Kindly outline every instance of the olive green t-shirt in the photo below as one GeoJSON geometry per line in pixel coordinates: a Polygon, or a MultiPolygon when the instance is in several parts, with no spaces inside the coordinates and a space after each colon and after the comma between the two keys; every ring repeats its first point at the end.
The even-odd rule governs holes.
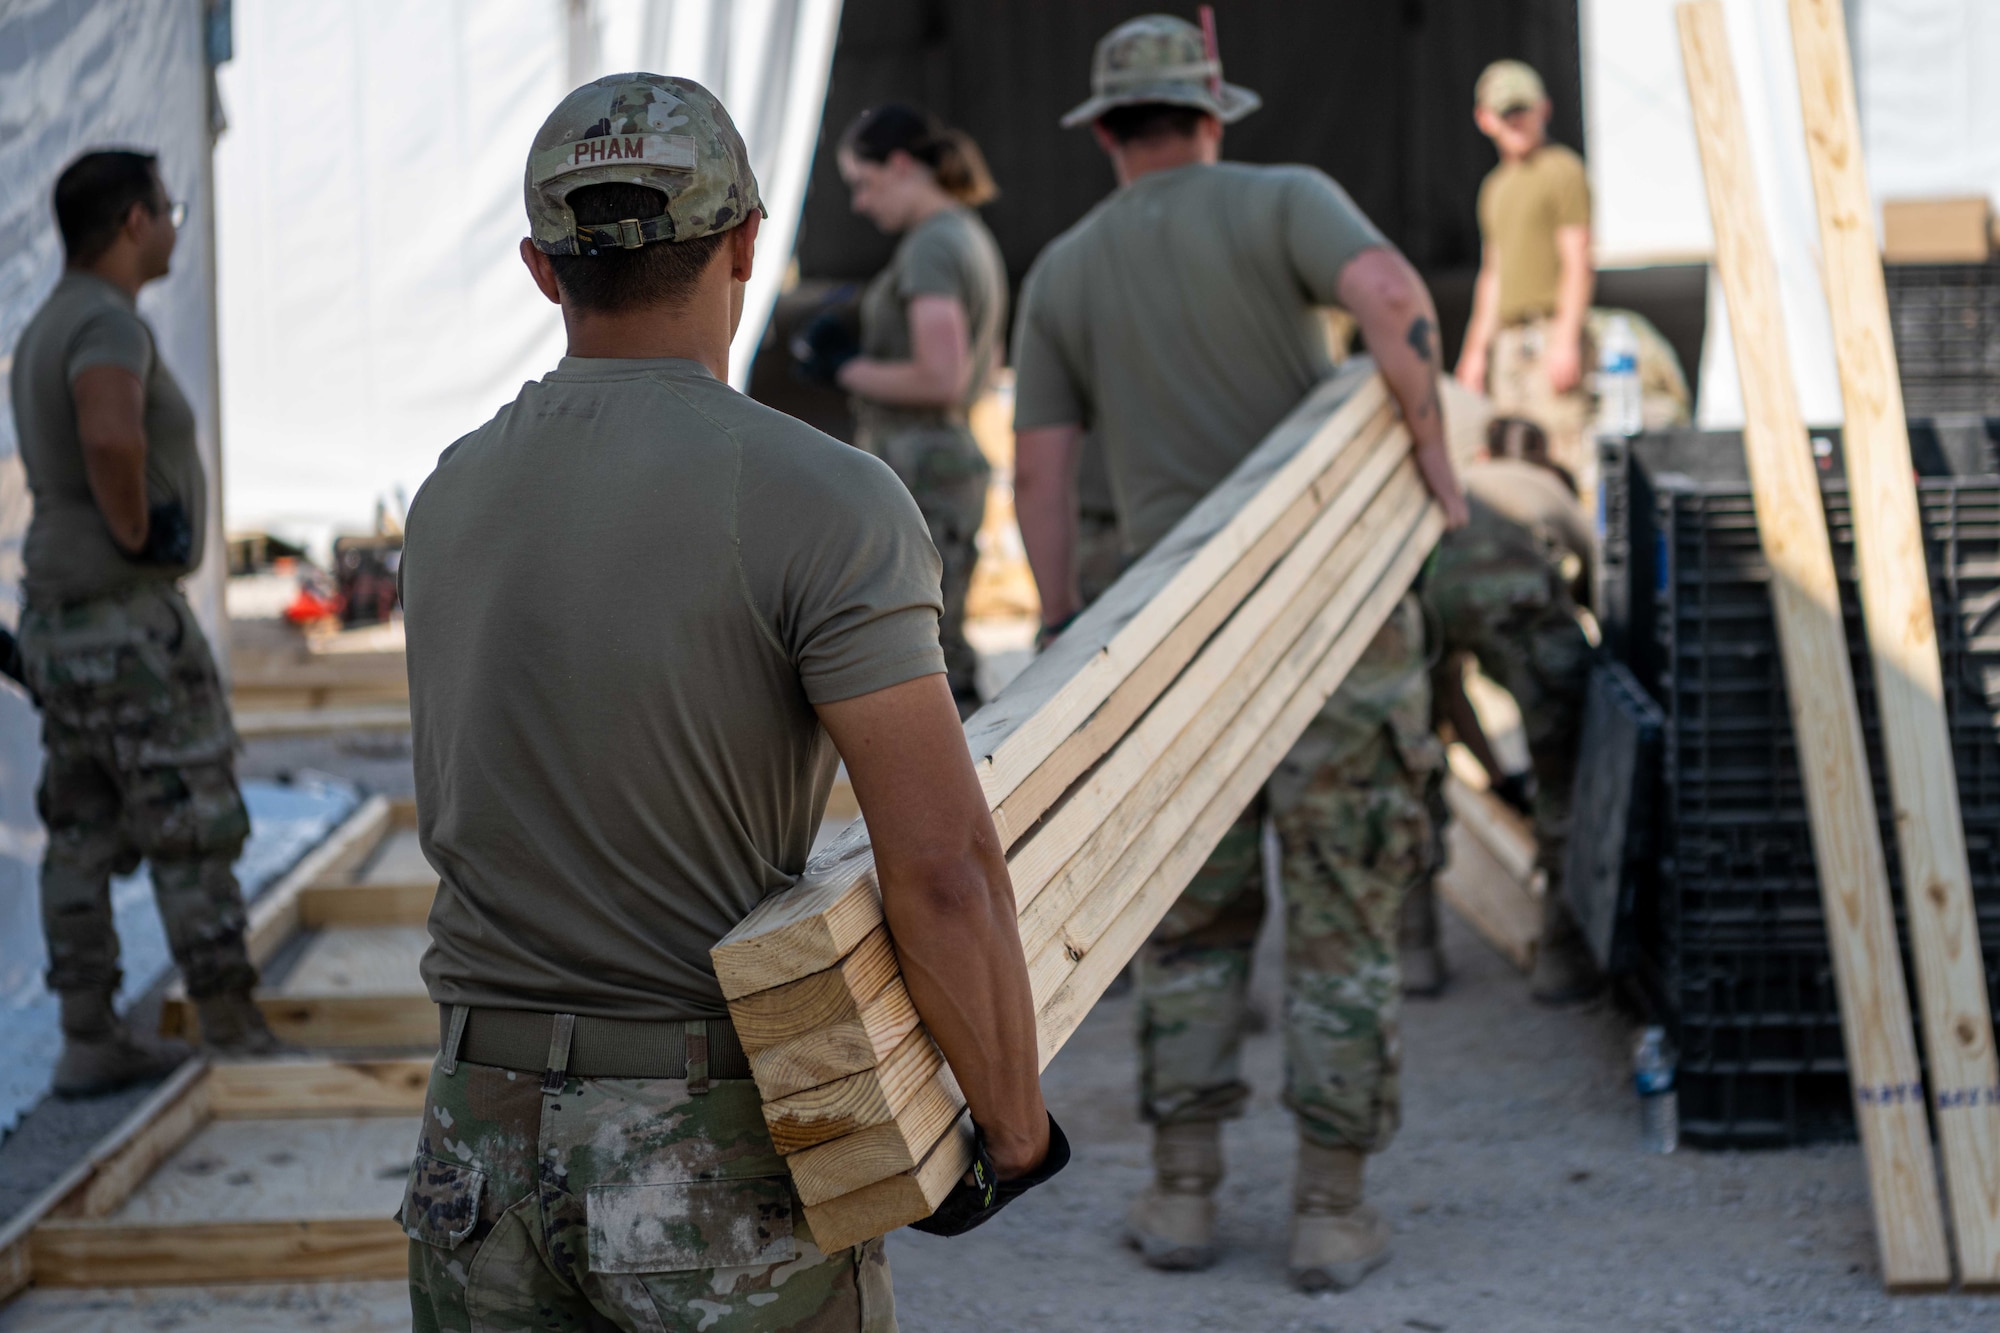
{"type": "Polygon", "coordinates": [[[1103,448],[1128,553],[1146,550],[1201,500],[1332,369],[1319,306],[1336,304],[1340,272],[1359,252],[1387,243],[1335,182],[1313,167],[1222,163],[1150,173],[1113,193],[1043,251],[1025,278],[1015,333],[1016,430],[1079,424],[1094,433],[1103,448]]]}
{"type": "Polygon", "coordinates": [[[1499,272],[1498,314],[1503,323],[1554,312],[1561,274],[1556,235],[1559,228],[1590,225],[1591,205],[1587,175],[1581,157],[1564,145],[1549,143],[1518,163],[1501,162],[1484,180],[1478,198],[1478,218],[1484,246],[1495,254],[1499,272]]]}
{"type": "Polygon", "coordinates": [[[708,953],[765,895],[788,886],[803,868],[835,773],[836,754],[813,708],[945,670],[939,644],[940,562],[913,500],[885,464],[737,393],[691,360],[569,359],[445,453],[411,507],[402,564],[420,846],[441,877],[422,972],[434,1001],[637,1019],[718,1018],[726,1013],[708,953]]]}
{"type": "Polygon", "coordinates": [[[882,435],[912,427],[927,427],[964,419],[965,410],[983,393],[999,360],[1007,313],[1007,283],[1004,263],[996,242],[976,213],[968,207],[950,207],[933,214],[904,233],[888,266],[866,287],[860,306],[862,355],[879,360],[904,363],[914,357],[908,314],[909,301],[924,294],[956,297],[966,314],[972,373],[961,401],[948,410],[903,407],[855,399],[856,421],[863,436],[882,435]]]}
{"type": "Polygon", "coordinates": [[[54,604],[105,595],[143,583],[177,580],[198,564],[205,539],[207,489],[192,410],[159,354],[151,331],[126,291],[92,274],[69,269],[27,325],[14,350],[10,386],[17,438],[35,508],[24,543],[24,589],[31,602],[54,604]],[[149,507],[179,501],[192,528],[194,560],[183,565],[135,564],[119,551],[90,489],[78,434],[72,385],[82,370],[111,365],[130,371],[144,386],[143,427],[146,438],[145,481],[149,507]]]}

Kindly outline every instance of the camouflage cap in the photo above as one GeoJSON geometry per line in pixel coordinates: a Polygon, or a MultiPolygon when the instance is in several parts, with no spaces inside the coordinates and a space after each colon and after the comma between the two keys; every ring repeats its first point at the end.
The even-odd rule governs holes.
{"type": "Polygon", "coordinates": [[[721,102],[695,81],[646,73],[608,75],[574,90],[553,111],[534,138],[525,173],[526,207],[535,246],[548,254],[592,254],[600,247],[634,249],[651,242],[690,240],[731,229],[763,204],[744,144],[721,102]],[[655,189],[667,197],[666,213],[656,218],[579,226],[565,199],[576,188],[610,182],[625,182],[655,189]]]}
{"type": "Polygon", "coordinates": [[[1262,99],[1248,89],[1222,82],[1220,57],[1210,58],[1202,29],[1179,17],[1158,14],[1140,17],[1121,24],[1100,40],[1095,50],[1092,71],[1093,96],[1061,118],[1061,125],[1067,129],[1093,121],[1118,106],[1157,103],[1186,106],[1209,112],[1225,123],[1233,123],[1260,107],[1262,99]]]}
{"type": "Polygon", "coordinates": [[[1530,66],[1520,60],[1504,59],[1489,64],[1479,77],[1475,87],[1475,106],[1498,115],[1504,115],[1516,110],[1537,105],[1546,98],[1546,90],[1538,73],[1530,66]]]}

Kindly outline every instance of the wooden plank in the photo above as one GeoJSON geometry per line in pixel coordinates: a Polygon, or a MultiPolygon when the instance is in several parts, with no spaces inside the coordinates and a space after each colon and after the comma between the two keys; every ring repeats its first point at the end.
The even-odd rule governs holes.
{"type": "MultiPolygon", "coordinates": [[[[1932,1094],[1960,1277],[1966,1287],[2000,1288],[2000,1078],[1944,700],[1929,580],[1899,375],[1864,166],[1845,19],[1839,0],[1791,0],[1790,11],[1806,139],[1817,201],[1826,288],[1845,407],[1842,446],[1852,500],[1859,578],[1895,818],[1932,1094]]],[[[1983,198],[1979,200],[1981,258],[1985,244],[1983,198]]]]}
{"type": "Polygon", "coordinates": [[[254,965],[262,968],[299,929],[298,898],[306,886],[343,877],[368,856],[391,828],[392,805],[386,798],[375,796],[369,798],[323,842],[306,854],[290,872],[252,903],[247,913],[246,948],[254,965]]]}
{"type": "Polygon", "coordinates": [[[1774,273],[1721,8],[1714,0],[1677,6],[1682,48],[1716,240],[1717,272],[1725,294],[1746,410],[1744,437],[1760,536],[1772,572],[1771,589],[1832,952],[1886,1286],[1899,1290],[1941,1288],[1951,1279],[1909,1009],[1820,491],[1790,374],[1774,273]]]}
{"type": "Polygon", "coordinates": [[[972,1163],[973,1133],[969,1120],[962,1117],[913,1170],[871,1184],[820,1205],[805,1205],[804,1214],[815,1243],[825,1252],[834,1253],[932,1214],[972,1163]]]}
{"type": "MultiPolygon", "coordinates": [[[[1319,638],[1296,650],[1312,654],[1303,681],[1293,674],[1273,673],[1274,686],[1288,690],[1282,710],[1245,711],[1252,723],[1269,719],[1247,744],[1234,734],[1224,739],[1155,818],[1177,838],[1164,862],[1149,870],[1121,867],[1140,878],[1102,886],[1087,910],[1092,923],[1066,932],[1031,963],[1031,975],[1052,979],[1037,986],[1038,1031],[1044,1068],[1137,949],[1360,656],[1418,572],[1443,528],[1436,505],[1417,499],[1415,525],[1396,545],[1394,557],[1350,616],[1350,629],[1329,645],[1319,638]],[[1184,808],[1191,803],[1199,812],[1191,820],[1184,808]]],[[[935,1138],[912,1137],[923,1125],[900,1121],[893,1134],[887,1127],[873,1130],[866,1151],[844,1162],[840,1180],[860,1189],[864,1171],[879,1171],[890,1163],[920,1161],[935,1138]]],[[[806,1201],[827,1206],[819,1214],[842,1232],[861,1223],[850,1220],[845,1199],[817,1197],[806,1201]]],[[[858,1204],[873,1219],[888,1214],[882,1195],[870,1193],[858,1204]]],[[[924,1096],[941,1100],[948,1092],[949,1069],[943,1071],[924,1096]]],[[[913,1208],[920,1196],[902,1184],[893,1196],[913,1208]]],[[[828,1155],[849,1141],[843,1138],[811,1151],[828,1155]]],[[[833,1181],[815,1180],[814,1194],[823,1194],[833,1181]]],[[[890,1225],[901,1225],[927,1214],[918,1211],[890,1225]]]]}
{"type": "Polygon", "coordinates": [[[1542,926],[1542,905],[1463,821],[1455,821],[1447,834],[1447,862],[1435,880],[1437,894],[1491,946],[1524,974],[1532,968],[1542,926]]]}
{"type": "Polygon", "coordinates": [[[423,925],[394,925],[386,926],[346,926],[317,932],[276,991],[281,997],[292,998],[385,995],[427,997],[419,966],[431,943],[428,932],[423,925]]]}
{"type": "Polygon", "coordinates": [[[408,731],[412,725],[408,703],[359,703],[309,707],[255,709],[237,709],[232,716],[237,734],[245,740],[281,736],[334,734],[363,731],[408,731]]]}
{"type": "Polygon", "coordinates": [[[434,879],[418,881],[346,884],[319,884],[306,887],[299,896],[300,925],[307,930],[349,926],[426,925],[439,883],[434,879]]]}
{"type": "Polygon", "coordinates": [[[873,1068],[919,1026],[919,1019],[900,975],[866,1003],[853,1018],[828,1024],[752,1054],[749,1062],[762,1097],[780,1097],[873,1068]]]}
{"type": "Polygon", "coordinates": [[[4,1301],[26,1286],[33,1277],[31,1232],[66,1201],[88,1188],[108,1166],[124,1159],[129,1148],[151,1135],[153,1125],[207,1077],[208,1065],[198,1058],[182,1065],[104,1136],[81,1161],[77,1162],[0,1229],[0,1301],[4,1301]]]}
{"type": "Polygon", "coordinates": [[[872,931],[836,966],[802,979],[745,997],[731,1005],[731,1022],[746,1053],[752,1055],[817,1030],[857,1018],[864,1005],[899,975],[895,951],[885,926],[872,931]]]}
{"type": "Polygon", "coordinates": [[[209,1087],[205,1076],[190,1080],[174,1100],[153,1107],[149,1120],[121,1146],[99,1159],[89,1179],[62,1200],[50,1215],[63,1218],[83,1219],[107,1217],[124,1205],[163,1162],[181,1149],[209,1120],[209,1087]]]}
{"type": "Polygon", "coordinates": [[[435,1049],[438,1037],[437,1009],[423,992],[407,994],[366,994],[309,996],[259,995],[258,1002],[272,1031],[285,1041],[306,1048],[355,1048],[366,1047],[435,1049]]]}
{"type": "Polygon", "coordinates": [[[1444,794],[1452,817],[1462,823],[1510,878],[1533,896],[1540,872],[1537,863],[1537,845],[1531,828],[1518,814],[1469,779],[1479,766],[1463,745],[1454,744],[1449,753],[1452,775],[1446,784],[1444,794]]]}
{"type": "MultiPolygon", "coordinates": [[[[1148,656],[1120,684],[1110,697],[1001,803],[993,815],[1004,847],[1011,848],[1082,775],[1121,740],[1265,576],[1381,449],[1354,445],[1343,450],[1148,656]]],[[[1382,441],[1395,418],[1386,404],[1358,433],[1359,442],[1382,441]]]]}
{"type": "Polygon", "coordinates": [[[916,1169],[964,1110],[964,1098],[947,1067],[930,1077],[893,1119],[790,1154],[785,1160],[801,1200],[808,1205],[823,1203],[868,1185],[916,1169]]]}
{"type": "Polygon", "coordinates": [[[191,1284],[321,1278],[395,1278],[407,1275],[409,1240],[394,1220],[386,1217],[161,1225],[153,1224],[45,1223],[31,1235],[35,1281],[41,1285],[74,1287],[191,1284]]]}
{"type": "Polygon", "coordinates": [[[208,1081],[209,1114],[218,1119],[273,1119],[282,1117],[339,1114],[409,1115],[422,1111],[432,1064],[429,1058],[343,1061],[285,1059],[214,1063],[208,1081]]]}
{"type": "MultiPolygon", "coordinates": [[[[1337,375],[1300,407],[1211,495],[995,700],[966,725],[990,807],[998,805],[1127,677],[1345,447],[1387,399],[1370,367],[1337,375]]],[[[881,920],[864,825],[858,823],[813,861],[797,886],[768,898],[711,953],[726,999],[753,993],[832,966],[881,920]]]]}
{"type": "Polygon", "coordinates": [[[929,1080],[943,1069],[943,1057],[927,1033],[916,1029],[877,1066],[821,1086],[763,1102],[763,1112],[778,1152],[789,1154],[876,1126],[893,1123],[929,1080]]]}

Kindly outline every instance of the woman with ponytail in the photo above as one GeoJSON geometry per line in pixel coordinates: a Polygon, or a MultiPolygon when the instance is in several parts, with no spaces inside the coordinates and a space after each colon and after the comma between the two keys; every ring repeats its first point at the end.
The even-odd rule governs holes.
{"type": "Polygon", "coordinates": [[[888,267],[870,283],[860,303],[860,353],[821,373],[854,396],[858,446],[888,462],[916,498],[941,557],[944,611],[940,628],[951,688],[964,714],[978,706],[974,682],[976,656],[962,633],[965,601],[976,558],[975,538],[984,518],[989,467],[967,425],[967,410],[985,389],[1002,355],[1007,293],[1005,267],[997,244],[974,210],[998,192],[972,139],[913,107],[891,104],[867,111],[850,126],[839,145],[838,168],[852,191],[852,208],[901,240],[888,267]]]}

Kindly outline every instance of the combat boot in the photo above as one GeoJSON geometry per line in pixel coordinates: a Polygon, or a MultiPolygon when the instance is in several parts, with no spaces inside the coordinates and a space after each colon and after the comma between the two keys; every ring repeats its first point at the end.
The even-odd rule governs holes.
{"type": "Polygon", "coordinates": [[[1401,909],[1399,923],[1399,960],[1403,995],[1415,997],[1437,997],[1445,989],[1447,970],[1441,947],[1434,883],[1427,878],[1410,890],[1401,909]]]}
{"type": "Polygon", "coordinates": [[[239,1056],[262,1056],[286,1053],[294,1049],[271,1033],[259,1006],[248,991],[229,991],[199,999],[196,1003],[203,1045],[221,1054],[239,1056]]]}
{"type": "Polygon", "coordinates": [[[1530,998],[1549,1007],[1569,1005],[1591,998],[1602,988],[1603,978],[1587,943],[1558,887],[1553,884],[1543,898],[1543,927],[1529,981],[1530,998]]]}
{"type": "Polygon", "coordinates": [[[1296,1177],[1289,1272],[1293,1286],[1306,1293],[1352,1288],[1389,1259],[1390,1228],[1377,1211],[1363,1201],[1364,1154],[1352,1148],[1325,1148],[1302,1137],[1296,1177]]]}
{"type": "Polygon", "coordinates": [[[1214,1193],[1222,1178],[1219,1121],[1207,1121],[1156,1126],[1153,1153],[1156,1180],[1129,1209],[1124,1239],[1153,1268],[1170,1271],[1197,1271],[1211,1266],[1216,1259],[1214,1193]]]}
{"type": "Polygon", "coordinates": [[[109,991],[63,991],[60,996],[64,1045],[53,1075],[53,1091],[62,1098],[88,1098],[107,1094],[139,1083],[156,1081],[167,1076],[191,1054],[185,1046],[140,1042],[116,1015],[109,991]]]}

